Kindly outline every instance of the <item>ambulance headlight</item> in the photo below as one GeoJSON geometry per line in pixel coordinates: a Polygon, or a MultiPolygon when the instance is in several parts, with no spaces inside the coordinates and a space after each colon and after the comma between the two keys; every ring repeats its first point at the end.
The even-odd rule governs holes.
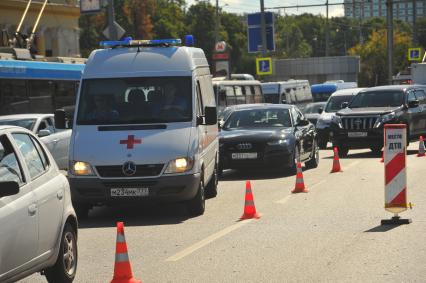
{"type": "Polygon", "coordinates": [[[94,175],[91,165],[89,163],[81,161],[74,161],[71,167],[73,175],[86,175],[84,176],[94,175]]]}
{"type": "Polygon", "coordinates": [[[192,169],[193,165],[194,164],[193,159],[187,158],[177,158],[177,159],[170,161],[167,168],[165,172],[166,174],[181,173],[186,172],[192,169]]]}

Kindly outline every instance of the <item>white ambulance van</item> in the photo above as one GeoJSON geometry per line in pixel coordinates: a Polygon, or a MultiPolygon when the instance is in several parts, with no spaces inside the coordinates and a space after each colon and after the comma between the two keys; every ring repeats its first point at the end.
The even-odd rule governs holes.
{"type": "MultiPolygon", "coordinates": [[[[199,48],[180,46],[180,40],[127,40],[100,43],[103,49],[93,51],[88,60],[82,76],[73,123],[73,130],[70,146],[70,163],[68,175],[70,183],[74,207],[80,216],[87,216],[89,209],[96,205],[130,202],[161,201],[185,202],[191,215],[200,215],[205,212],[205,197],[215,197],[217,192],[218,132],[216,106],[208,63],[203,51],[199,48]]],[[[58,126],[65,127],[65,113],[60,110],[55,112],[58,126]]]]}

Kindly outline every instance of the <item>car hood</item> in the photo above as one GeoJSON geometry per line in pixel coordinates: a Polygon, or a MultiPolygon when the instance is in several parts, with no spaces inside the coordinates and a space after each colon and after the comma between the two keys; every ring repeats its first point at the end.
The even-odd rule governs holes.
{"type": "Polygon", "coordinates": [[[194,129],[189,122],[163,125],[167,128],[159,129],[133,130],[105,131],[99,131],[97,126],[77,126],[73,131],[73,145],[70,159],[76,161],[83,161],[88,162],[92,165],[113,165],[122,164],[127,161],[132,161],[138,164],[164,164],[178,157],[187,157],[188,155],[190,137],[196,134],[194,129]],[[135,139],[142,141],[140,144],[134,144],[133,148],[127,148],[127,144],[119,143],[129,139],[133,135],[135,139]]]}
{"type": "Polygon", "coordinates": [[[381,115],[390,113],[399,108],[397,107],[367,107],[365,108],[346,108],[341,110],[337,112],[337,115],[342,116],[350,116],[355,115],[360,116],[381,115]]]}
{"type": "Polygon", "coordinates": [[[266,128],[267,129],[246,128],[248,129],[228,130],[222,130],[220,133],[220,142],[238,142],[243,141],[260,142],[264,142],[274,140],[284,139],[293,137],[293,129],[291,128],[270,129],[266,128]]]}

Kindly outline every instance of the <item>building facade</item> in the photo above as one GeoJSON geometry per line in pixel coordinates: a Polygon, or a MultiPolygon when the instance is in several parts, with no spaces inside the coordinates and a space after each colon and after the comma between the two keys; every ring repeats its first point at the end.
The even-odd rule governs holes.
{"type": "MultiPolygon", "coordinates": [[[[344,10],[346,18],[347,17],[359,19],[364,19],[374,17],[386,17],[387,11],[386,0],[345,0],[344,10]]],[[[426,16],[426,0],[416,0],[416,8],[413,4],[413,1],[408,0],[406,1],[402,1],[398,3],[393,3],[393,15],[394,19],[399,19],[408,22],[413,22],[413,12],[415,8],[417,17],[422,17],[426,16]]]]}
{"type": "MultiPolygon", "coordinates": [[[[77,0],[50,0],[47,5],[42,16],[36,31],[36,35],[34,45],[38,55],[46,56],[65,57],[80,57],[79,38],[79,27],[78,23],[80,15],[79,4],[77,0]]],[[[0,29],[7,32],[10,37],[14,34],[24,13],[28,0],[0,0],[0,29]]],[[[30,35],[44,1],[42,0],[33,0],[26,17],[21,28],[21,33],[27,36],[30,35]]]]}

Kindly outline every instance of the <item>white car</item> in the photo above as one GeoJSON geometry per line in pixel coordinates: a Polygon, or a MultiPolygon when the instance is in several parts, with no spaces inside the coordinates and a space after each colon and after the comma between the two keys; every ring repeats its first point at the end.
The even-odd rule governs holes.
{"type": "Polygon", "coordinates": [[[53,156],[58,166],[62,170],[68,170],[68,154],[71,134],[71,130],[60,130],[55,128],[54,118],[54,114],[17,114],[15,115],[10,115],[0,116],[0,125],[11,125],[23,127],[31,131],[39,136],[41,140],[47,147],[53,156]]]}
{"type": "Polygon", "coordinates": [[[45,146],[33,133],[21,127],[9,126],[0,126],[0,269],[0,282],[14,282],[36,272],[41,272],[46,275],[48,282],[72,282],[76,274],[77,262],[77,218],[71,202],[70,188],[67,179],[59,170],[53,158],[45,146]]]}

